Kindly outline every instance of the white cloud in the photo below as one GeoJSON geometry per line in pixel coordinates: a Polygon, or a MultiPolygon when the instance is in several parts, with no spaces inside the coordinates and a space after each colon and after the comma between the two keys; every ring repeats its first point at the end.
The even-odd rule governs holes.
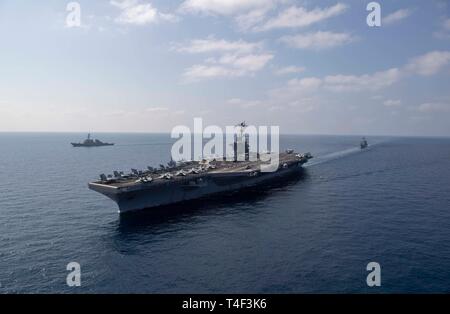
{"type": "Polygon", "coordinates": [[[319,92],[323,85],[322,79],[315,77],[308,77],[300,79],[290,79],[285,86],[270,90],[268,94],[267,103],[270,104],[276,108],[284,108],[287,110],[293,110],[297,113],[308,113],[315,110],[320,105],[321,101],[319,92]]]}
{"type": "Polygon", "coordinates": [[[275,17],[269,20],[262,25],[254,29],[262,31],[280,28],[294,28],[305,27],[319,22],[338,15],[342,14],[347,8],[347,6],[341,3],[337,3],[336,5],[326,8],[316,8],[309,11],[303,7],[292,6],[286,9],[280,13],[275,17]]]}
{"type": "MultiPolygon", "coordinates": [[[[315,78],[315,77],[299,79],[295,79],[288,81],[287,86],[273,91],[280,94],[284,92],[289,94],[298,93],[303,94],[321,89],[333,92],[349,92],[374,91],[391,86],[398,82],[402,78],[412,74],[427,75],[435,74],[445,66],[450,63],[450,52],[446,51],[435,51],[413,58],[406,66],[399,68],[393,68],[383,71],[379,71],[371,74],[353,75],[339,74],[326,76],[323,78],[315,78]]],[[[387,100],[384,105],[389,106],[393,106],[402,104],[399,100],[387,100]]]]}
{"type": "Polygon", "coordinates": [[[318,49],[316,50],[331,48],[336,46],[340,46],[344,44],[349,43],[355,40],[353,36],[347,33],[339,33],[319,31],[314,33],[303,34],[283,36],[280,40],[289,46],[299,49],[318,49]]]}
{"type": "Polygon", "coordinates": [[[245,75],[247,71],[248,72],[253,72],[257,71],[261,69],[273,58],[272,54],[267,53],[265,54],[251,54],[242,56],[238,55],[234,55],[228,54],[221,57],[218,61],[220,64],[229,65],[235,68],[237,72],[243,71],[245,75]]]}
{"type": "Polygon", "coordinates": [[[256,9],[251,11],[247,13],[241,14],[235,17],[235,20],[237,24],[239,29],[242,31],[246,31],[250,30],[256,25],[263,22],[266,16],[266,15],[270,8],[259,8],[261,9],[256,9]]]}
{"type": "Polygon", "coordinates": [[[450,104],[446,103],[424,103],[420,105],[419,105],[417,109],[421,112],[427,113],[436,112],[450,112],[450,104]]]}
{"type": "Polygon", "coordinates": [[[234,72],[226,67],[220,66],[213,66],[205,65],[199,64],[201,65],[194,65],[185,70],[183,74],[184,78],[188,81],[196,81],[202,79],[208,78],[223,77],[227,77],[236,76],[234,72]]]}
{"type": "Polygon", "coordinates": [[[268,8],[272,6],[277,0],[185,0],[181,5],[181,10],[186,12],[199,13],[222,15],[230,15],[248,12],[251,10],[268,8]]]}
{"type": "Polygon", "coordinates": [[[165,107],[150,107],[145,110],[147,112],[156,113],[161,112],[165,112],[169,111],[169,108],[165,107]]]}
{"type": "Polygon", "coordinates": [[[400,77],[400,69],[394,68],[389,70],[377,72],[372,74],[354,75],[341,75],[343,74],[325,76],[324,78],[314,77],[309,77],[298,79],[292,79],[288,81],[286,85],[280,88],[274,89],[269,92],[270,97],[269,100],[275,103],[298,107],[299,110],[304,113],[312,111],[322,104],[329,102],[330,96],[324,94],[327,92],[335,93],[354,92],[362,92],[378,90],[392,85],[398,81],[400,77]]]}
{"type": "Polygon", "coordinates": [[[298,99],[296,98],[292,101],[288,103],[288,106],[295,109],[299,112],[302,113],[306,113],[314,111],[317,107],[317,105],[321,103],[320,102],[317,98],[309,97],[303,97],[305,98],[298,99]]]}
{"type": "Polygon", "coordinates": [[[267,109],[270,111],[282,111],[284,108],[283,107],[278,105],[273,105],[275,106],[271,106],[267,109]]]}
{"type": "Polygon", "coordinates": [[[286,86],[279,88],[271,90],[269,93],[272,99],[274,99],[282,103],[285,102],[292,102],[295,100],[302,99],[307,96],[319,90],[322,86],[323,82],[320,78],[312,77],[306,77],[308,78],[297,79],[293,79],[289,80],[286,86]]]}
{"type": "Polygon", "coordinates": [[[450,51],[433,51],[412,59],[406,66],[406,70],[412,72],[416,73],[421,75],[428,76],[435,74],[450,63],[450,51]]]}
{"type": "Polygon", "coordinates": [[[326,76],[324,80],[325,86],[328,90],[339,92],[344,91],[353,91],[376,90],[393,85],[395,83],[399,80],[401,75],[401,71],[397,68],[391,68],[391,69],[384,71],[377,72],[373,74],[366,74],[358,76],[352,75],[334,75],[326,76]]]}
{"type": "Polygon", "coordinates": [[[159,19],[164,21],[171,22],[179,22],[180,20],[181,19],[177,16],[171,13],[163,13],[159,12],[159,19]]]}
{"type": "Polygon", "coordinates": [[[297,79],[293,79],[288,81],[288,86],[297,90],[304,92],[309,92],[317,90],[322,84],[324,82],[320,79],[315,77],[309,77],[307,78],[297,79]]]}
{"type": "Polygon", "coordinates": [[[294,74],[301,73],[305,71],[305,67],[293,66],[288,66],[286,67],[280,68],[275,71],[276,76],[277,75],[281,75],[294,74]]]}
{"type": "Polygon", "coordinates": [[[160,21],[167,21],[174,22],[178,20],[176,16],[172,14],[159,12],[151,3],[142,3],[137,0],[127,0],[119,1],[113,0],[109,2],[117,8],[121,9],[121,14],[116,18],[116,22],[123,24],[145,25],[147,24],[156,23],[160,21]]]}
{"type": "Polygon", "coordinates": [[[347,5],[340,3],[334,5],[326,8],[321,8],[317,7],[311,10],[302,7],[292,6],[283,10],[276,16],[268,20],[266,15],[280,4],[289,3],[289,0],[185,0],[180,6],[180,11],[184,13],[199,13],[209,15],[216,15],[233,17],[240,30],[245,31],[251,30],[256,31],[265,31],[280,28],[295,28],[308,26],[341,14],[347,9],[347,5]]]}
{"type": "MultiPolygon", "coordinates": [[[[274,113],[280,109],[302,114],[308,114],[332,103],[336,104],[350,95],[346,95],[343,93],[364,93],[378,91],[394,85],[404,78],[406,78],[416,73],[414,72],[406,71],[407,65],[370,73],[356,75],[342,74],[330,75],[322,77],[310,77],[290,79],[282,86],[268,91],[264,98],[257,100],[248,101],[237,98],[231,99],[226,103],[247,108],[251,108],[257,106],[266,108],[274,113]]],[[[414,108],[415,112],[450,112],[450,103],[440,102],[432,102],[423,104],[414,108]]],[[[385,99],[377,93],[378,97],[372,97],[395,113],[397,108],[403,105],[401,99],[385,99]]],[[[429,53],[418,57],[412,60],[422,60],[429,53]]]]}
{"type": "Polygon", "coordinates": [[[183,75],[186,81],[196,81],[204,78],[223,77],[236,77],[250,75],[264,68],[269,61],[274,57],[273,54],[262,51],[262,45],[258,43],[247,42],[242,40],[234,41],[229,41],[222,39],[217,39],[211,36],[206,39],[198,39],[190,41],[187,45],[182,45],[175,48],[178,52],[185,52],[193,54],[215,54],[216,56],[207,58],[203,63],[194,65],[186,69],[183,75]]]}
{"type": "Polygon", "coordinates": [[[271,111],[287,110],[296,114],[301,113],[308,113],[315,110],[319,104],[320,100],[316,93],[322,87],[322,80],[315,77],[309,77],[301,79],[293,79],[289,80],[288,84],[280,88],[269,90],[265,96],[266,97],[256,100],[247,100],[239,98],[235,98],[229,99],[226,103],[233,106],[237,106],[245,109],[260,108],[264,108],[264,110],[271,111]]]}
{"type": "Polygon", "coordinates": [[[401,106],[402,103],[401,100],[395,100],[389,99],[383,102],[384,106],[389,107],[396,107],[401,106]]]}
{"type": "Polygon", "coordinates": [[[225,77],[237,77],[250,75],[264,68],[269,61],[274,57],[270,54],[250,54],[241,56],[237,55],[228,54],[216,59],[208,59],[205,64],[197,64],[186,69],[183,75],[187,81],[195,81],[206,78],[225,77]]]}
{"type": "Polygon", "coordinates": [[[388,15],[382,19],[382,23],[386,25],[388,25],[393,24],[402,20],[408,17],[412,14],[413,10],[408,8],[404,9],[400,9],[388,15]]]}
{"type": "Polygon", "coordinates": [[[227,105],[228,104],[236,106],[239,106],[243,108],[251,108],[262,105],[262,102],[258,100],[245,100],[238,98],[232,98],[227,101],[227,105]]]}
{"type": "Polygon", "coordinates": [[[374,91],[392,85],[400,79],[400,70],[395,68],[385,71],[377,72],[373,74],[366,74],[358,76],[354,75],[344,75],[340,74],[327,76],[323,78],[315,77],[308,77],[300,79],[290,79],[285,86],[270,91],[271,98],[275,99],[281,103],[291,103],[301,99],[303,104],[308,98],[308,106],[313,106],[317,103],[324,92],[336,92],[334,93],[349,92],[374,91]]]}
{"type": "Polygon", "coordinates": [[[198,39],[192,40],[186,45],[179,46],[174,49],[181,52],[196,53],[226,52],[249,53],[260,48],[262,44],[248,42],[241,40],[233,41],[229,41],[221,39],[216,39],[211,36],[206,39],[198,39]]]}

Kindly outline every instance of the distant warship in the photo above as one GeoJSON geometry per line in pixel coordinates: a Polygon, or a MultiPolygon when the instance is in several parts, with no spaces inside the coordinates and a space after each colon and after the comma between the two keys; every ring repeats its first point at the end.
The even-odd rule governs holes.
{"type": "Polygon", "coordinates": [[[368,147],[368,143],[365,137],[363,137],[360,144],[360,148],[363,149],[367,148],[368,147]]]}
{"type": "Polygon", "coordinates": [[[248,139],[245,139],[245,156],[238,157],[237,145],[241,141],[235,139],[234,146],[234,155],[231,160],[214,158],[195,161],[176,162],[172,160],[166,165],[161,165],[157,168],[149,167],[144,172],[133,168],[131,173],[127,174],[117,171],[112,175],[100,174],[100,180],[89,183],[89,188],[108,197],[117,203],[121,213],[169,205],[186,201],[193,200],[216,194],[238,191],[257,186],[265,186],[278,179],[283,179],[301,170],[303,164],[313,157],[310,153],[298,154],[291,149],[279,154],[279,164],[277,169],[272,172],[261,171],[261,166],[265,164],[257,153],[257,160],[251,161],[250,156],[256,157],[249,150],[248,139]]]}
{"type": "Polygon", "coordinates": [[[72,143],[70,144],[74,147],[94,147],[107,146],[111,146],[115,144],[113,143],[105,143],[97,139],[93,140],[92,138],[91,140],[91,135],[89,132],[87,139],[83,141],[85,142],[79,143],[72,143]]]}

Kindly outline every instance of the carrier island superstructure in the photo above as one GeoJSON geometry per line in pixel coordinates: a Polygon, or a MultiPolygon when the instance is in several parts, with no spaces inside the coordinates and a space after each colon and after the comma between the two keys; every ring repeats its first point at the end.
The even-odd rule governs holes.
{"type": "Polygon", "coordinates": [[[231,160],[214,158],[198,161],[178,162],[170,161],[167,166],[162,165],[157,169],[150,167],[144,171],[133,169],[129,175],[115,170],[114,175],[100,175],[100,180],[89,183],[89,188],[108,197],[117,203],[121,214],[137,210],[154,208],[198,199],[220,193],[232,192],[267,185],[272,181],[279,180],[301,171],[303,165],[312,157],[310,153],[300,154],[290,150],[278,154],[279,162],[275,171],[267,172],[261,170],[267,163],[257,154],[256,158],[250,158],[251,154],[248,149],[248,142],[245,141],[245,158],[238,158],[236,141],[234,145],[234,156],[231,160]]]}

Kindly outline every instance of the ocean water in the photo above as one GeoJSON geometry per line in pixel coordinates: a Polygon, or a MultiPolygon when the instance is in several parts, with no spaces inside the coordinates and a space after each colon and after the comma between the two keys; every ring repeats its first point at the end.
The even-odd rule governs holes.
{"type": "Polygon", "coordinates": [[[450,138],[385,138],[369,137],[370,149],[359,151],[359,137],[329,136],[282,136],[280,146],[304,152],[309,151],[316,156],[306,168],[302,177],[246,195],[207,200],[156,216],[150,211],[120,218],[113,202],[87,188],[87,183],[102,173],[156,165],[168,160],[172,140],[166,134],[100,134],[101,140],[116,142],[116,146],[90,149],[70,147],[70,142],[82,140],[85,134],[50,134],[0,133],[0,293],[106,293],[209,293],[317,293],[450,292],[450,138]],[[366,265],[373,260],[381,265],[381,287],[369,288],[366,283],[366,265]],[[66,265],[73,260],[81,265],[81,287],[67,287],[66,282],[66,265]]]}

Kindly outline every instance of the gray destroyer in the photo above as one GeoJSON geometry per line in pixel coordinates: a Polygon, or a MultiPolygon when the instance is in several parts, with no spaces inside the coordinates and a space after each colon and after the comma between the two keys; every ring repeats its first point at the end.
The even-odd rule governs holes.
{"type": "Polygon", "coordinates": [[[368,143],[365,137],[363,137],[360,143],[360,148],[362,149],[366,149],[368,147],[368,143]]]}
{"type": "Polygon", "coordinates": [[[108,146],[112,146],[115,144],[113,143],[106,143],[96,139],[95,140],[91,139],[91,134],[89,133],[86,139],[81,143],[72,143],[70,144],[74,147],[95,147],[108,146]]]}

